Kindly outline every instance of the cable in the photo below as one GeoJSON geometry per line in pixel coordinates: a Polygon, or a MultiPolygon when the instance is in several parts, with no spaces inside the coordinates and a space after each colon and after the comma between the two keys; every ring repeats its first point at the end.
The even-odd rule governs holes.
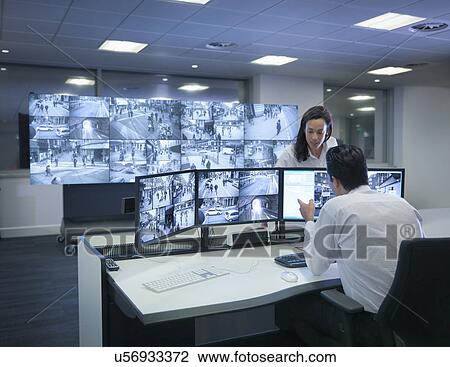
{"type": "Polygon", "coordinates": [[[281,244],[290,244],[302,242],[298,239],[274,239],[276,240],[271,240],[271,244],[276,244],[274,245],[281,244]]]}

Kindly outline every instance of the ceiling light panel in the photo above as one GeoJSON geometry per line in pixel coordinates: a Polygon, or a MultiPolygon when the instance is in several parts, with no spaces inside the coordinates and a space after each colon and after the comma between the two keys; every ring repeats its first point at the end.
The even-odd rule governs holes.
{"type": "Polygon", "coordinates": [[[363,21],[354,25],[357,26],[368,28],[386,30],[394,30],[400,28],[422,21],[427,18],[418,17],[414,16],[395,13],[389,13],[391,12],[363,21]]]}
{"type": "Polygon", "coordinates": [[[268,55],[258,59],[256,59],[250,62],[254,64],[264,65],[281,66],[298,60],[298,58],[283,56],[268,55]]]}
{"type": "Polygon", "coordinates": [[[188,3],[204,5],[208,3],[209,2],[211,1],[209,0],[174,0],[175,2],[179,2],[188,3]]]}
{"type": "Polygon", "coordinates": [[[389,75],[387,76],[399,74],[412,71],[412,69],[410,68],[396,67],[386,67],[384,68],[376,69],[368,72],[368,74],[379,75],[389,75]]]}
{"type": "Polygon", "coordinates": [[[146,43],[141,43],[128,41],[114,40],[107,40],[98,48],[101,50],[117,52],[137,53],[141,51],[146,47],[149,45],[146,43]]]}

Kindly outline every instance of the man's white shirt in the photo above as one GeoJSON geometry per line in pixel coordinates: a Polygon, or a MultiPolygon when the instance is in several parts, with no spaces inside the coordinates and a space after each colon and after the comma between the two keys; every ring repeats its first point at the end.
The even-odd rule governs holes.
{"type": "Polygon", "coordinates": [[[416,237],[423,237],[422,219],[418,211],[403,199],[371,190],[368,186],[363,185],[344,195],[338,196],[328,201],[322,208],[317,222],[306,222],[305,229],[307,235],[304,249],[306,256],[307,265],[314,275],[319,275],[326,271],[332,263],[336,260],[344,290],[347,295],[362,304],[367,312],[376,313],[392,284],[397,264],[397,258],[401,240],[416,237]],[[391,225],[390,232],[396,234],[393,239],[387,240],[387,227],[391,225]],[[324,237],[323,241],[319,239],[324,237]]]}

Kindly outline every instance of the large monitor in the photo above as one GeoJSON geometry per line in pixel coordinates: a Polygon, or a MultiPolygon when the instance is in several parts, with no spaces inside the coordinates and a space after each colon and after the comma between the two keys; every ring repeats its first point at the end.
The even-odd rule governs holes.
{"type": "Polygon", "coordinates": [[[298,107],[285,105],[243,104],[235,102],[187,101],[76,96],[31,93],[29,97],[30,131],[30,180],[32,184],[81,184],[134,182],[136,176],[165,173],[194,169],[223,169],[273,167],[280,155],[295,138],[298,131],[298,107]]]}
{"type": "Polygon", "coordinates": [[[196,179],[194,170],[180,173],[155,175],[140,177],[137,178],[138,196],[136,211],[137,245],[144,245],[165,237],[188,229],[196,225],[195,211],[196,191],[196,179]]]}
{"type": "Polygon", "coordinates": [[[233,170],[214,170],[206,172],[198,171],[198,192],[197,215],[200,225],[208,226],[217,225],[238,224],[260,222],[279,220],[280,207],[279,194],[279,170],[275,169],[237,169],[233,170]]]}
{"type": "MultiPolygon", "coordinates": [[[[315,206],[315,219],[317,219],[321,209],[330,198],[334,197],[326,170],[318,169],[298,168],[300,169],[283,169],[282,180],[283,190],[283,210],[282,217],[284,221],[295,221],[304,220],[299,211],[298,198],[305,202],[313,198],[315,206]]],[[[372,168],[368,170],[368,179],[369,187],[373,190],[394,195],[398,197],[403,197],[404,193],[404,169],[378,169],[372,168]]]]}

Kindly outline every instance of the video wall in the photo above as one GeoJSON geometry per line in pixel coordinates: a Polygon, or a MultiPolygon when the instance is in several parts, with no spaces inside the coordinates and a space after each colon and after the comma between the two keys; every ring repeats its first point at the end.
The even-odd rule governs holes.
{"type": "Polygon", "coordinates": [[[134,182],[135,176],[164,173],[175,171],[193,169],[255,168],[269,168],[274,166],[279,156],[297,136],[299,123],[297,106],[287,105],[247,104],[219,102],[136,99],[30,93],[29,100],[30,130],[30,184],[58,184],[115,183],[134,182]]]}

